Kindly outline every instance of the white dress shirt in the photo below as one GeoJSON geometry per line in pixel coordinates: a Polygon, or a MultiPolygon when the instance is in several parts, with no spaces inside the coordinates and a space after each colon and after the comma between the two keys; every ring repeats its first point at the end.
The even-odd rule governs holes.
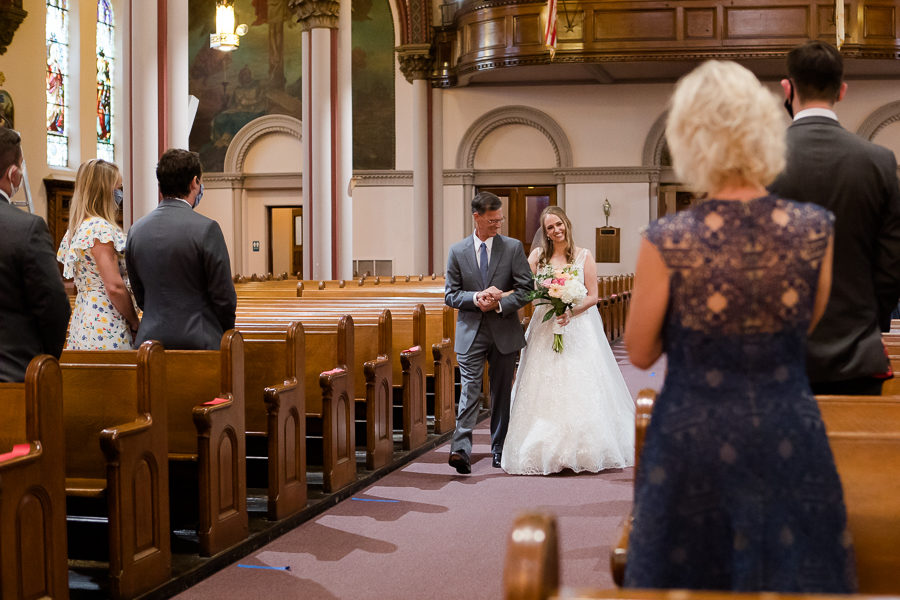
{"type": "Polygon", "coordinates": [[[832,110],[824,108],[809,108],[801,111],[796,114],[793,119],[795,121],[802,118],[817,116],[830,118],[838,122],[837,114],[832,110]]]}

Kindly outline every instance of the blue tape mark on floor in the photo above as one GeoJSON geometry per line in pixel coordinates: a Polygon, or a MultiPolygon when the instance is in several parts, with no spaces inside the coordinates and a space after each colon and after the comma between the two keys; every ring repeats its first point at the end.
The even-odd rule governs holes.
{"type": "Polygon", "coordinates": [[[399,503],[399,501],[397,500],[378,499],[362,498],[352,497],[351,500],[362,501],[372,502],[393,503],[399,503]]]}
{"type": "Polygon", "coordinates": [[[242,568],[255,569],[273,570],[288,571],[290,570],[290,566],[266,566],[254,565],[238,564],[237,566],[242,568]]]}

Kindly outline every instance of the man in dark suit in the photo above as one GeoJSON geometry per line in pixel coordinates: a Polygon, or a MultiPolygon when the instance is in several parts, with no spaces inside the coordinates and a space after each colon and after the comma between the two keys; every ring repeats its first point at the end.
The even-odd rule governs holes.
{"type": "Polygon", "coordinates": [[[445,303],[458,310],[455,337],[455,348],[461,376],[462,391],[458,406],[457,422],[451,445],[449,464],[462,474],[471,473],[472,432],[476,423],[483,378],[485,359],[488,363],[491,398],[491,445],[494,467],[500,467],[502,449],[509,421],[510,397],[517,353],[526,343],[517,312],[527,301],[525,296],[532,288],[532,275],[521,242],[498,234],[503,223],[502,202],[495,194],[480,191],[471,202],[475,229],[474,235],[455,244],[449,250],[445,289],[445,303]]]}
{"type": "Polygon", "coordinates": [[[46,224],[42,218],[25,212],[9,203],[23,183],[23,156],[19,134],[11,129],[0,127],[0,382],[23,382],[28,364],[33,357],[44,353],[59,357],[65,343],[70,307],[58,268],[50,235],[46,224]]]}
{"type": "Polygon", "coordinates": [[[146,340],[158,340],[168,349],[219,349],[222,334],[235,324],[236,296],[231,277],[230,261],[222,231],[216,222],[194,211],[203,194],[201,162],[197,153],[171,148],[162,155],[156,170],[162,200],[157,208],[134,224],[129,232],[125,252],[126,264],[135,299],[144,312],[135,341],[136,346],[146,340]]]}
{"type": "Polygon", "coordinates": [[[772,193],[791,199],[816,203],[832,211],[836,217],[832,289],[825,314],[809,338],[807,368],[814,394],[880,394],[882,383],[890,372],[880,333],[890,329],[890,314],[900,295],[900,201],[896,159],[891,151],[862,139],[842,128],[833,110],[834,104],[844,98],[848,85],[842,81],[842,57],[834,47],[819,41],[811,41],[792,50],[788,56],[788,79],[782,80],[788,112],[798,111],[787,133],[787,168],[769,188],[772,193]]]}

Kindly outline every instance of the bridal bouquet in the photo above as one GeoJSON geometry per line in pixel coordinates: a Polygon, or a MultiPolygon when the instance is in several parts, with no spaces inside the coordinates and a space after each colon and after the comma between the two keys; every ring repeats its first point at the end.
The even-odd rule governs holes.
{"type": "MultiPolygon", "coordinates": [[[[543,318],[542,323],[562,315],[584,299],[588,292],[578,277],[579,273],[578,268],[573,265],[567,265],[561,269],[545,263],[534,275],[536,286],[528,295],[528,300],[535,300],[537,305],[547,304],[551,306],[543,318]]],[[[563,348],[563,328],[554,323],[554,338],[552,349],[556,352],[561,352],[563,348]]]]}

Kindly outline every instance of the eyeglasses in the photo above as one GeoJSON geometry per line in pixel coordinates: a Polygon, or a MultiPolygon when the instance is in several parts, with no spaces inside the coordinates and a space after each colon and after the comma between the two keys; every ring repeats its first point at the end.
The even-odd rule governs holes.
{"type": "Polygon", "coordinates": [[[501,224],[505,221],[505,217],[502,217],[498,219],[487,219],[486,222],[490,225],[496,225],[501,224]]]}

